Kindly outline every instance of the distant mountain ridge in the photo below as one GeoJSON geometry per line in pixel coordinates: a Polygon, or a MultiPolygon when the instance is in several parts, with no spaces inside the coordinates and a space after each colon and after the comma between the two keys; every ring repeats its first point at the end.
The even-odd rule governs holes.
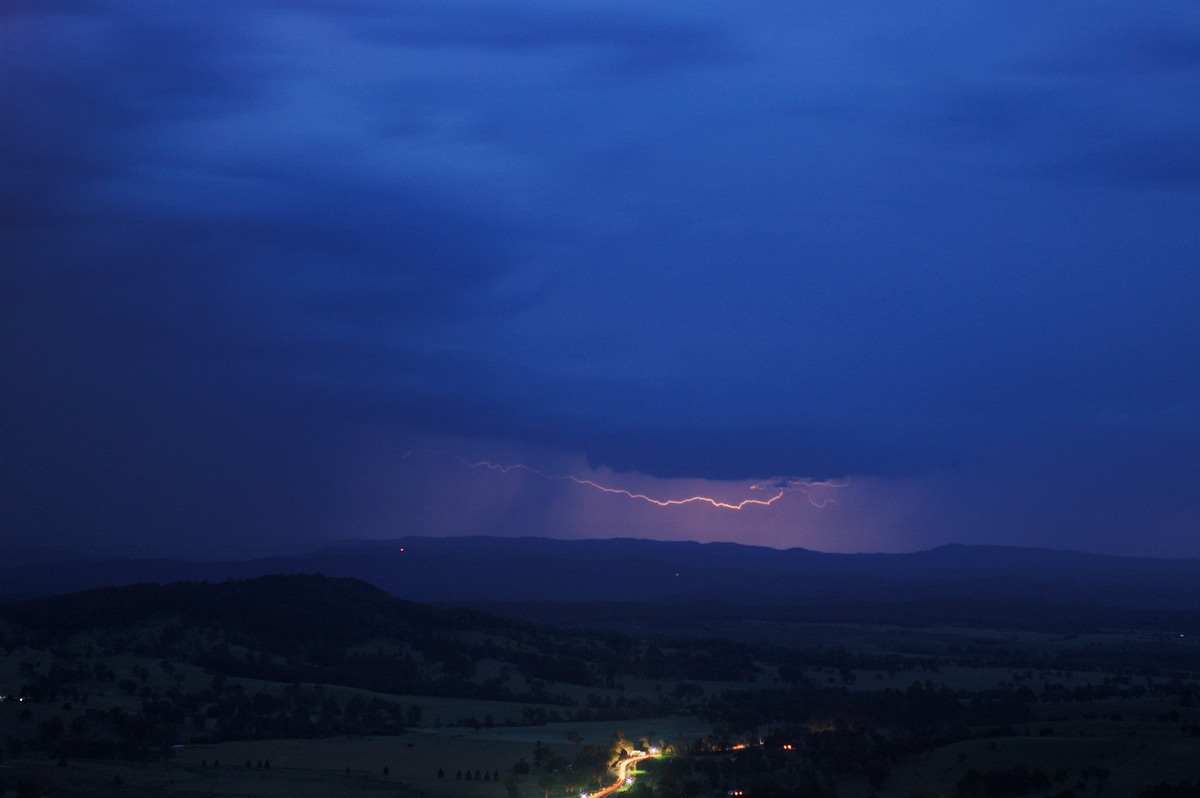
{"type": "Polygon", "coordinates": [[[193,562],[164,559],[39,559],[32,562],[0,565],[0,600],[49,595],[109,585],[190,580],[220,581],[281,573],[311,573],[363,579],[399,597],[422,602],[654,602],[672,604],[711,602],[750,606],[817,605],[963,599],[1042,604],[1185,610],[1200,610],[1200,560],[1137,558],[1016,547],[949,545],[910,554],[831,554],[802,549],[781,550],[730,543],[669,542],[637,539],[570,540],[476,536],[451,538],[410,537],[384,541],[351,541],[304,554],[235,561],[193,562]]]}

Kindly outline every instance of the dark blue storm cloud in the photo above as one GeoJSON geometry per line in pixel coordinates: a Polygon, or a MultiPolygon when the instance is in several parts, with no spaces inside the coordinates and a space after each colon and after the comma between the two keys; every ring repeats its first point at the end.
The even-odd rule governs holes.
{"type": "MultiPolygon", "coordinates": [[[[921,484],[922,516],[856,527],[845,544],[898,549],[948,540],[1037,543],[1103,550],[1198,554],[1200,383],[1200,13],[1194,3],[1097,2],[1082,17],[1076,4],[780,4],[587,2],[291,0],[228,3],[61,0],[0,8],[0,327],[3,332],[4,535],[94,548],[152,541],[156,550],[353,535],[376,476],[412,436],[434,435],[580,454],[592,465],[667,479],[854,478],[921,484]]],[[[438,532],[429,515],[406,519],[403,501],[394,507],[396,532],[438,532]]]]}

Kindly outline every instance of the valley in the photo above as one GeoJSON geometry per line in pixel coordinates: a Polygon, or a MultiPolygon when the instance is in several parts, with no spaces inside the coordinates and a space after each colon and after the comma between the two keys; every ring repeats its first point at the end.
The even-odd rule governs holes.
{"type": "MultiPolygon", "coordinates": [[[[729,610],[719,620],[685,607],[639,619],[630,607],[580,606],[576,624],[564,623],[569,607],[559,605],[553,625],[478,610],[403,601],[356,579],[282,575],[227,582],[114,587],[0,606],[1,786],[17,795],[288,795],[575,796],[611,784],[615,764],[635,751],[659,750],[618,793],[632,796],[827,795],[896,798],[991,795],[1147,795],[1159,783],[1180,787],[1200,779],[1200,637],[1177,629],[1195,619],[1186,613],[1143,619],[1143,626],[1064,630],[942,623],[935,615],[922,623],[833,623],[729,610]]],[[[547,606],[523,611],[547,617],[547,606]]]]}

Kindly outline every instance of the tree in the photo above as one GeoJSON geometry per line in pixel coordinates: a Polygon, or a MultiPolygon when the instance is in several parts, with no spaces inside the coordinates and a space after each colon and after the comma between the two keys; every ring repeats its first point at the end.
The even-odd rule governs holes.
{"type": "Polygon", "coordinates": [[[519,780],[516,774],[509,774],[504,781],[504,786],[507,792],[508,798],[520,798],[520,793],[519,780]]]}
{"type": "Polygon", "coordinates": [[[535,748],[533,754],[534,765],[538,767],[545,767],[547,763],[553,755],[551,749],[547,748],[540,740],[535,743],[535,748]]]}
{"type": "Polygon", "coordinates": [[[614,763],[628,756],[628,751],[634,748],[633,744],[628,740],[623,731],[618,731],[613,733],[610,742],[609,753],[610,761],[614,763]]]}

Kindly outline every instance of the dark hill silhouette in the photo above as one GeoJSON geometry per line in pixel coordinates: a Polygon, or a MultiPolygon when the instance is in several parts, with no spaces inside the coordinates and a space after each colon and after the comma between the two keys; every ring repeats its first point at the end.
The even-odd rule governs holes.
{"type": "Polygon", "coordinates": [[[316,640],[330,646],[347,647],[378,638],[418,639],[431,631],[446,632],[463,629],[484,629],[497,625],[498,619],[481,612],[449,607],[437,608],[396,598],[382,589],[358,580],[317,575],[287,574],[215,583],[203,582],[149,583],[93,589],[71,594],[33,599],[0,607],[0,616],[45,634],[64,634],[87,629],[119,629],[170,617],[189,627],[212,627],[254,639],[277,651],[316,640]]]}
{"type": "Polygon", "coordinates": [[[412,537],[388,541],[350,541],[298,556],[201,563],[165,560],[44,561],[0,569],[0,582],[10,596],[44,595],[113,584],[249,578],[274,573],[317,573],[363,579],[399,597],[426,602],[652,602],[676,604],[711,602],[746,606],[860,604],[972,599],[1009,603],[1189,610],[1200,610],[1200,560],[1135,558],[1016,547],[951,545],[909,554],[830,554],[801,549],[780,550],[727,543],[670,542],[630,539],[568,541],[539,538],[464,537],[456,538],[412,537]]]}
{"type": "MultiPolygon", "coordinates": [[[[565,694],[547,690],[554,683],[596,687],[623,668],[664,678],[740,681],[754,676],[753,657],[732,646],[710,641],[702,646],[677,646],[670,656],[613,632],[551,629],[462,607],[431,606],[399,599],[358,579],[290,574],[222,582],[149,583],[96,589],[0,605],[0,620],[12,626],[11,642],[65,651],[77,633],[93,633],[101,650],[190,663],[215,674],[289,683],[335,684],[395,694],[435,695],[568,705],[578,703],[565,694]],[[503,662],[509,674],[501,679],[477,673],[477,664],[486,660],[503,662]]],[[[51,674],[37,688],[45,698],[59,688],[51,674]]]]}

